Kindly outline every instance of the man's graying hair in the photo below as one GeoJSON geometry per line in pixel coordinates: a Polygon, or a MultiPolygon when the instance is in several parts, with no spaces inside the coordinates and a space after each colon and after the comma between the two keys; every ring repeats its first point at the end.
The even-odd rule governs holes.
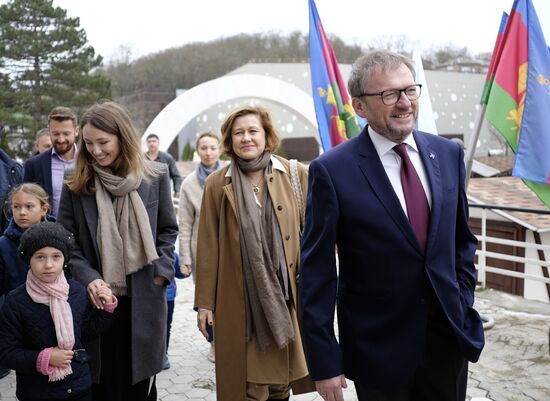
{"type": "Polygon", "coordinates": [[[352,71],[348,81],[348,90],[352,98],[353,97],[358,97],[366,91],[368,81],[370,74],[374,71],[380,71],[393,70],[398,68],[403,64],[410,70],[414,78],[416,78],[413,61],[407,57],[401,55],[387,50],[374,50],[358,58],[352,67],[352,71]]]}

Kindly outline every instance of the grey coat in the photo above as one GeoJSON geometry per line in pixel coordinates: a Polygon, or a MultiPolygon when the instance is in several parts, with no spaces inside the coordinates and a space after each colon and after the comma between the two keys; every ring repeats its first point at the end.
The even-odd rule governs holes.
{"type": "MultiPolygon", "coordinates": [[[[166,289],[153,284],[153,276],[164,276],[169,283],[173,278],[174,246],[178,232],[178,227],[172,201],[169,178],[166,166],[154,163],[164,173],[148,182],[143,182],[137,190],[147,211],[159,258],[127,278],[129,295],[131,299],[132,328],[132,380],[134,384],[161,372],[165,353],[166,315],[166,289]]],[[[98,215],[95,195],[77,194],[64,185],[61,198],[58,221],[75,235],[76,245],[69,264],[72,275],[86,287],[94,280],[103,278],[96,236],[98,215]]],[[[98,341],[87,346],[87,350],[92,356],[91,367],[94,383],[99,381],[101,367],[98,341]]]]}

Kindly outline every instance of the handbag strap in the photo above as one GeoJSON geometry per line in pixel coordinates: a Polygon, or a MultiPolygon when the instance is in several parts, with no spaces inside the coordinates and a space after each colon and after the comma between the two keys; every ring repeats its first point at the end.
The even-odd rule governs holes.
{"type": "Polygon", "coordinates": [[[291,184],[295,197],[298,206],[300,221],[300,237],[303,231],[305,216],[305,206],[303,193],[299,177],[298,166],[298,161],[295,159],[290,159],[289,162],[290,178],[291,184]]]}

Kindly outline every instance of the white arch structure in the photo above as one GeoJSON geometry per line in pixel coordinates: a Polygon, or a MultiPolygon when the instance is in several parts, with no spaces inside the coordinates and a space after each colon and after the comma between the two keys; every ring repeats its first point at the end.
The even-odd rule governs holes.
{"type": "Polygon", "coordinates": [[[154,119],[144,133],[142,139],[150,133],[154,133],[159,136],[160,144],[160,150],[166,151],[180,131],[198,115],[218,103],[238,98],[251,97],[268,100],[277,103],[294,110],[301,115],[315,127],[317,127],[317,123],[312,99],[309,94],[293,85],[278,79],[261,75],[247,74],[237,74],[226,76],[202,83],[183,93],[166,106],[154,119]]]}

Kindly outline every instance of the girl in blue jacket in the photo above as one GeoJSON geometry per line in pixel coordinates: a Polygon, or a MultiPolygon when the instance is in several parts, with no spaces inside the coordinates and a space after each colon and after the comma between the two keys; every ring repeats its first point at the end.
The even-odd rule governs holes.
{"type": "Polygon", "coordinates": [[[50,208],[48,201],[48,195],[42,187],[33,183],[24,183],[13,189],[9,195],[8,200],[13,217],[10,221],[8,226],[0,238],[0,297],[7,294],[14,289],[25,282],[28,270],[28,266],[19,256],[17,249],[19,245],[21,236],[26,229],[33,225],[45,220],[50,208]]]}
{"type": "Polygon", "coordinates": [[[27,229],[20,239],[19,253],[24,262],[30,266],[25,283],[9,293],[0,312],[0,363],[16,371],[16,397],[23,401],[61,400],[80,401],[91,401],[91,375],[84,343],[94,338],[111,324],[113,312],[117,305],[117,300],[108,286],[97,288],[95,294],[101,301],[100,309],[92,309],[86,290],[79,282],[65,278],[63,270],[70,257],[74,243],[73,235],[58,223],[42,222],[27,229]]]}

